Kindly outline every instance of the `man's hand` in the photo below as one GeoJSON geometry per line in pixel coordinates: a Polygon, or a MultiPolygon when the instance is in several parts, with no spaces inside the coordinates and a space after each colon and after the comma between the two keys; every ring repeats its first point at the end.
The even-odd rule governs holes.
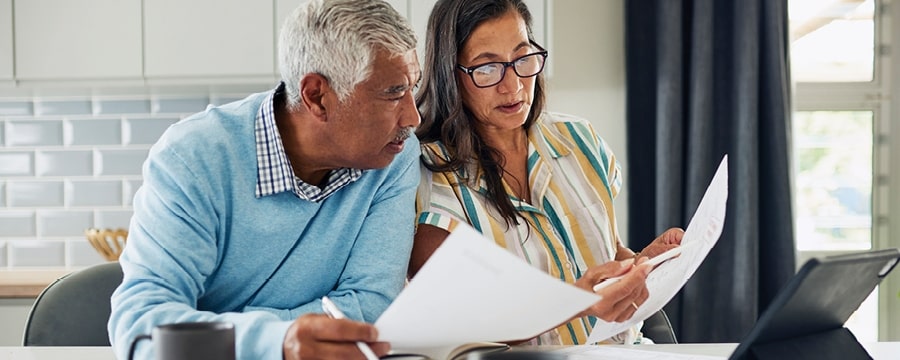
{"type": "Polygon", "coordinates": [[[283,359],[288,360],[333,359],[354,359],[365,360],[365,357],[356,344],[357,341],[367,342],[377,356],[385,356],[390,349],[390,344],[383,342],[377,342],[377,330],[373,325],[346,319],[334,319],[322,314],[308,314],[300,317],[292,324],[288,330],[283,343],[283,359]]]}
{"type": "Polygon", "coordinates": [[[630,259],[622,262],[612,261],[588,269],[582,277],[574,283],[577,287],[593,292],[593,286],[608,278],[624,275],[622,279],[597,291],[603,298],[599,301],[577,315],[579,317],[589,315],[596,316],[606,321],[613,322],[623,322],[631,318],[639,306],[645,302],[649,296],[649,292],[646,287],[646,278],[652,268],[648,265],[640,265],[647,260],[643,257],[635,267],[630,259]]]}
{"type": "Polygon", "coordinates": [[[640,257],[645,257],[652,258],[662,253],[678,246],[680,246],[684,234],[684,230],[680,228],[670,228],[660,235],[650,244],[640,252],[640,257]]]}

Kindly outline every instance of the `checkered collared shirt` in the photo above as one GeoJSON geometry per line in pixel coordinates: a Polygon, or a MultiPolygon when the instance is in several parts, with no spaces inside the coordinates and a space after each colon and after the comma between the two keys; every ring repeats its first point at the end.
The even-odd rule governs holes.
{"type": "Polygon", "coordinates": [[[258,171],[258,179],[255,193],[257,198],[286,191],[291,191],[301,199],[314,202],[320,202],[343,187],[359,179],[363,171],[359,169],[343,168],[335,169],[330,172],[324,188],[305,183],[295,175],[285,152],[281,137],[276,126],[274,110],[274,102],[277,96],[284,96],[284,84],[282,83],[265,99],[257,114],[255,125],[258,171]]]}

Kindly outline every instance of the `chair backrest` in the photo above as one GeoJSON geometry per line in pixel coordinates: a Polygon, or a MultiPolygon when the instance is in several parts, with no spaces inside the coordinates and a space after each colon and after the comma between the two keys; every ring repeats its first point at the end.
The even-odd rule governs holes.
{"type": "Polygon", "coordinates": [[[23,342],[23,346],[110,346],[107,325],[111,309],[110,300],[112,294],[122,281],[123,275],[119,262],[109,262],[92,266],[69,274],[58,279],[45,288],[36,299],[26,320],[23,342]]]}
{"type": "Polygon", "coordinates": [[[651,339],[654,343],[661,344],[676,344],[677,340],[674,331],[668,318],[664,310],[661,309],[645,320],[641,331],[644,337],[651,339]]]}

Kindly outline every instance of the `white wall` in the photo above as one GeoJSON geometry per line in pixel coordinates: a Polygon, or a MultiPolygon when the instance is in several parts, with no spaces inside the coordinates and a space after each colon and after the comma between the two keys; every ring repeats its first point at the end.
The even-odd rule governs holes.
{"type": "MultiPolygon", "coordinates": [[[[626,147],[625,110],[624,17],[623,0],[557,0],[551,2],[552,38],[550,59],[553,63],[548,96],[549,110],[576,115],[590,120],[598,133],[610,144],[623,168],[625,177],[629,175],[627,164],[626,147]]],[[[623,242],[627,242],[627,199],[628,191],[627,186],[615,201],[617,221],[623,242]]]]}

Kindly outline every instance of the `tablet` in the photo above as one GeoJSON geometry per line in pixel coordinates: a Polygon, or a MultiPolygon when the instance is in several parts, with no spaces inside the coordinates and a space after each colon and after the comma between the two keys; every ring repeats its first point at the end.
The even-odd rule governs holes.
{"type": "Polygon", "coordinates": [[[729,359],[736,360],[772,358],[787,358],[792,360],[833,358],[840,359],[870,358],[852,334],[843,325],[851,315],[895,266],[900,258],[900,249],[888,249],[811,259],[804,264],[764,311],[748,334],[740,343],[729,359]]]}

